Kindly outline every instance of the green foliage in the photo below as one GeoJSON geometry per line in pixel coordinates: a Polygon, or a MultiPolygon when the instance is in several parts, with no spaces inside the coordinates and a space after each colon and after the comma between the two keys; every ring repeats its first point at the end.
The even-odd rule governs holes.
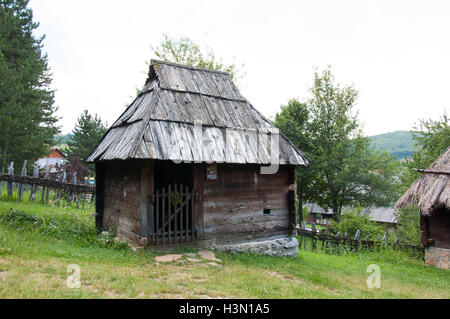
{"type": "MultiPolygon", "coordinates": [[[[73,135],[68,143],[69,149],[69,160],[72,162],[76,161],[76,156],[85,164],[87,156],[91,153],[106,132],[107,130],[107,124],[103,123],[97,114],[92,115],[86,110],[84,110],[78,119],[76,124],[72,132],[73,135]]],[[[93,172],[93,166],[88,166],[92,174],[93,172]]]]}
{"type": "Polygon", "coordinates": [[[216,57],[212,49],[206,46],[202,48],[195,42],[189,38],[185,37],[177,39],[172,39],[165,35],[164,34],[164,39],[158,47],[152,47],[154,54],[160,59],[164,61],[187,65],[208,69],[228,72],[235,81],[241,77],[240,70],[235,63],[229,64],[222,63],[222,59],[216,57]]]}
{"type": "Polygon", "coordinates": [[[28,0],[0,0],[0,165],[5,167],[8,161],[12,160],[19,163],[26,159],[30,162],[45,154],[53,143],[53,136],[60,130],[56,125],[58,119],[54,114],[57,109],[54,105],[54,91],[50,90],[51,76],[47,61],[47,55],[42,54],[43,41],[44,37],[36,38],[33,33],[38,28],[39,24],[33,21],[33,12],[28,6],[28,0]]]}
{"type": "Polygon", "coordinates": [[[329,231],[333,234],[337,234],[339,231],[341,235],[348,233],[349,238],[354,237],[358,229],[360,230],[361,234],[361,239],[365,239],[367,235],[373,240],[377,239],[378,235],[382,235],[386,232],[383,227],[376,224],[375,222],[371,221],[369,217],[362,214],[362,208],[359,207],[346,210],[344,212],[340,217],[339,221],[331,221],[329,225],[329,231]]]}
{"type": "Polygon", "coordinates": [[[398,189],[393,177],[400,171],[400,164],[384,152],[377,151],[368,137],[363,136],[358,122],[357,115],[352,111],[359,93],[351,87],[340,88],[329,68],[320,73],[314,72],[314,84],[311,90],[312,96],[305,104],[291,99],[287,106],[283,106],[281,112],[276,116],[275,125],[303,151],[310,160],[309,167],[298,169],[298,190],[299,196],[304,196],[308,201],[317,203],[326,209],[331,208],[337,217],[341,212],[342,207],[350,205],[377,206],[389,206],[398,196],[398,189]]]}
{"type": "Polygon", "coordinates": [[[72,242],[83,247],[94,245],[102,247],[107,247],[117,249],[123,249],[129,246],[124,242],[115,240],[115,234],[114,230],[110,230],[106,235],[98,235],[96,229],[90,224],[85,223],[84,219],[79,218],[75,215],[59,214],[49,214],[41,215],[15,210],[11,210],[7,212],[0,212],[0,223],[21,232],[31,232],[44,234],[60,240],[64,240],[72,242]]]}
{"type": "Polygon", "coordinates": [[[303,208],[302,206],[302,213],[303,221],[307,219],[306,218],[310,215],[310,212],[308,207],[304,206],[303,208]]]}
{"type": "Polygon", "coordinates": [[[416,143],[415,144],[418,149],[411,158],[406,161],[405,165],[406,169],[401,178],[402,180],[402,192],[405,192],[420,175],[419,172],[414,171],[414,169],[426,169],[443,153],[450,144],[450,133],[449,118],[445,113],[438,121],[430,120],[420,120],[418,125],[413,132],[413,137],[416,143]]]}
{"type": "MultiPolygon", "coordinates": [[[[306,154],[309,154],[313,148],[312,141],[309,136],[308,126],[309,114],[308,105],[295,99],[289,100],[287,105],[281,105],[281,112],[276,114],[275,118],[274,125],[279,128],[282,133],[300,149],[306,154]]],[[[297,167],[297,182],[299,198],[299,207],[303,207],[304,198],[310,198],[314,189],[311,181],[315,172],[311,165],[306,167],[297,167]]]]}
{"type": "Polygon", "coordinates": [[[397,214],[398,222],[399,224],[396,233],[398,237],[403,239],[414,244],[414,245],[421,246],[421,237],[422,233],[420,229],[420,213],[418,207],[406,207],[399,210],[397,214]]]}
{"type": "Polygon", "coordinates": [[[375,146],[378,150],[387,152],[390,155],[400,160],[411,156],[416,149],[416,146],[414,145],[413,136],[411,132],[407,131],[397,131],[369,137],[373,142],[375,146]]]}

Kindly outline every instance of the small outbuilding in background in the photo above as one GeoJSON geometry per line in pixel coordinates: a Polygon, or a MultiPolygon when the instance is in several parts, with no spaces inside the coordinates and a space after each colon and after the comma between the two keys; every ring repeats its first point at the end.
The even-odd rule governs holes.
{"type": "Polygon", "coordinates": [[[308,164],[304,154],[289,141],[240,94],[228,73],[197,68],[153,60],[150,65],[149,76],[141,93],[112,126],[89,156],[88,161],[96,164],[96,208],[99,226],[104,229],[115,226],[119,235],[132,241],[155,246],[179,245],[191,242],[228,251],[251,251],[268,254],[287,255],[297,255],[297,249],[295,217],[296,166],[308,164]],[[268,166],[279,162],[279,168],[271,172],[268,166]]]}
{"type": "Polygon", "coordinates": [[[420,210],[420,219],[422,235],[422,243],[426,249],[425,263],[434,265],[439,268],[450,269],[450,147],[448,147],[444,153],[426,170],[420,170],[423,175],[416,180],[409,189],[399,200],[396,205],[397,208],[416,205],[420,210]]]}

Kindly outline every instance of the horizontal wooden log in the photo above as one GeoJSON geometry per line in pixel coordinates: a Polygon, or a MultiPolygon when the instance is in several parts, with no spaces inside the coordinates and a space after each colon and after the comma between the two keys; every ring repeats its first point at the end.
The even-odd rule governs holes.
{"type": "Polygon", "coordinates": [[[5,181],[9,183],[13,183],[26,184],[45,187],[52,188],[69,190],[75,192],[95,193],[95,187],[89,185],[85,185],[73,184],[71,183],[52,180],[42,178],[38,178],[29,176],[20,176],[14,175],[0,174],[0,181],[5,181]]]}
{"type": "Polygon", "coordinates": [[[281,210],[273,210],[270,215],[264,215],[262,210],[250,212],[246,211],[233,213],[219,214],[213,214],[205,213],[204,218],[204,222],[205,226],[213,226],[236,225],[240,225],[243,223],[249,224],[253,223],[257,223],[273,221],[282,221],[287,222],[289,218],[288,209],[281,210]]]}

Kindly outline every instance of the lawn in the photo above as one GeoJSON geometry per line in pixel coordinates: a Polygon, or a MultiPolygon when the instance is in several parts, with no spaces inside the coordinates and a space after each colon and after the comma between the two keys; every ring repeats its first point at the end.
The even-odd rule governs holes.
{"type": "MultiPolygon", "coordinates": [[[[156,263],[155,257],[162,254],[147,249],[134,251],[119,244],[110,244],[100,240],[95,231],[92,207],[84,211],[71,208],[60,208],[31,203],[0,201],[0,298],[450,298],[450,272],[423,265],[423,261],[411,258],[401,253],[390,251],[382,253],[364,253],[344,255],[334,255],[300,250],[298,258],[285,258],[258,256],[246,254],[239,255],[215,254],[221,261],[221,266],[211,265],[206,262],[194,263],[183,257],[183,263],[156,263]],[[366,284],[369,264],[377,264],[381,269],[381,289],[369,289],[366,284]],[[81,288],[71,289],[67,287],[66,280],[68,276],[67,267],[72,264],[79,265],[81,272],[81,288]]],[[[181,249],[179,253],[194,252],[188,249],[181,249]]]]}

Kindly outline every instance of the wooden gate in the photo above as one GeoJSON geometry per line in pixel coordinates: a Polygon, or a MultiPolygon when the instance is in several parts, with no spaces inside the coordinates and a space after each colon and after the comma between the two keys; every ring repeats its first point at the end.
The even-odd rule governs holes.
{"type": "Polygon", "coordinates": [[[187,242],[196,240],[199,236],[196,227],[195,200],[196,196],[195,192],[187,186],[175,184],[157,190],[153,196],[153,213],[150,217],[150,226],[151,232],[150,236],[154,244],[161,244],[187,242]]]}

